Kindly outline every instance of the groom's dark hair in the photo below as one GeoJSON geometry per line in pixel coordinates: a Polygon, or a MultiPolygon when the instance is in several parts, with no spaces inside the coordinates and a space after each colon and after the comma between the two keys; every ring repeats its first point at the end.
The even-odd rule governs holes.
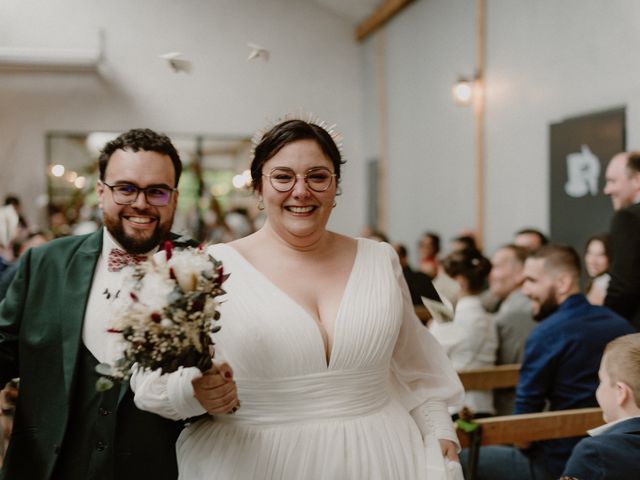
{"type": "Polygon", "coordinates": [[[175,185],[177,188],[182,169],[182,164],[179,155],[168,136],[163,134],[159,134],[149,129],[133,129],[122,134],[115,139],[107,143],[101,152],[99,158],[99,164],[100,180],[104,181],[106,169],[110,158],[116,150],[130,150],[134,152],[142,150],[155,152],[169,156],[172,162],[175,173],[175,185]]]}

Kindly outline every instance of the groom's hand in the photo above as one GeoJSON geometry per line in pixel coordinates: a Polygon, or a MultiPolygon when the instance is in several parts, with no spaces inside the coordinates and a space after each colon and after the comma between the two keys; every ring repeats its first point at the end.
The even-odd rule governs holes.
{"type": "Polygon", "coordinates": [[[213,367],[201,376],[192,381],[195,397],[206,410],[211,415],[228,413],[239,405],[237,394],[237,389],[233,377],[233,373],[230,366],[226,363],[214,363],[213,367]]]}

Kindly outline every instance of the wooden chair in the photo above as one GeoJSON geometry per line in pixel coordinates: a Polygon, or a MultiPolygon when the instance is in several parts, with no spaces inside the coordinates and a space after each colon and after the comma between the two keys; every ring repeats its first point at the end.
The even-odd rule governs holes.
{"type": "Polygon", "coordinates": [[[479,419],[472,421],[477,427],[473,432],[468,432],[458,429],[458,438],[463,448],[469,448],[468,480],[474,480],[477,476],[477,468],[481,445],[492,445],[526,443],[541,440],[547,440],[586,435],[588,430],[604,424],[601,408],[585,408],[579,409],[493,417],[479,419]]]}
{"type": "Polygon", "coordinates": [[[457,372],[465,390],[487,390],[499,388],[503,388],[516,387],[518,383],[519,373],[521,364],[506,364],[495,366],[468,370],[457,372]]]}

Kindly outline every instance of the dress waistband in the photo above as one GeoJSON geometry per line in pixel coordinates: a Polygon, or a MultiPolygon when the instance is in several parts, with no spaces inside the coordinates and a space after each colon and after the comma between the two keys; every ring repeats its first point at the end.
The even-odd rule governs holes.
{"type": "Polygon", "coordinates": [[[216,416],[216,420],[225,423],[232,423],[265,425],[302,422],[360,416],[374,413],[382,408],[389,400],[387,381],[388,369],[384,368],[371,369],[345,370],[321,372],[302,376],[267,379],[237,379],[238,395],[242,406],[235,414],[216,416]]]}

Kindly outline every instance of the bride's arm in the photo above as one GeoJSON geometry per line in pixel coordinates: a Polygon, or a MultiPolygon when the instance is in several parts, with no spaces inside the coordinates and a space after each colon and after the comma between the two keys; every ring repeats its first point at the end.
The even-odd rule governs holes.
{"type": "Polygon", "coordinates": [[[411,413],[423,436],[429,435],[439,439],[443,451],[450,457],[451,443],[455,444],[455,451],[459,451],[457,436],[447,407],[462,405],[464,397],[464,391],[457,374],[441,346],[417,318],[403,274],[394,251],[391,259],[395,276],[400,287],[403,306],[403,318],[392,360],[392,377],[393,383],[402,403],[411,413]]]}
{"type": "Polygon", "coordinates": [[[130,385],[135,394],[134,399],[136,406],[142,410],[148,411],[173,420],[182,420],[207,413],[214,414],[225,413],[231,410],[237,403],[237,392],[230,368],[225,364],[213,365],[215,366],[203,375],[196,367],[182,368],[169,374],[163,374],[158,370],[152,372],[135,369],[130,380],[130,385]]]}
{"type": "Polygon", "coordinates": [[[130,386],[134,393],[134,402],[139,409],[151,412],[173,420],[182,420],[203,414],[207,412],[195,397],[192,381],[203,375],[198,368],[182,368],[170,374],[161,374],[160,370],[151,371],[135,369],[130,380],[130,386]]]}
{"type": "Polygon", "coordinates": [[[446,405],[437,405],[438,402],[427,401],[423,404],[415,408],[410,412],[412,417],[416,423],[423,437],[431,435],[438,439],[443,455],[454,461],[459,461],[458,453],[461,449],[450,417],[447,410],[446,405]]]}

